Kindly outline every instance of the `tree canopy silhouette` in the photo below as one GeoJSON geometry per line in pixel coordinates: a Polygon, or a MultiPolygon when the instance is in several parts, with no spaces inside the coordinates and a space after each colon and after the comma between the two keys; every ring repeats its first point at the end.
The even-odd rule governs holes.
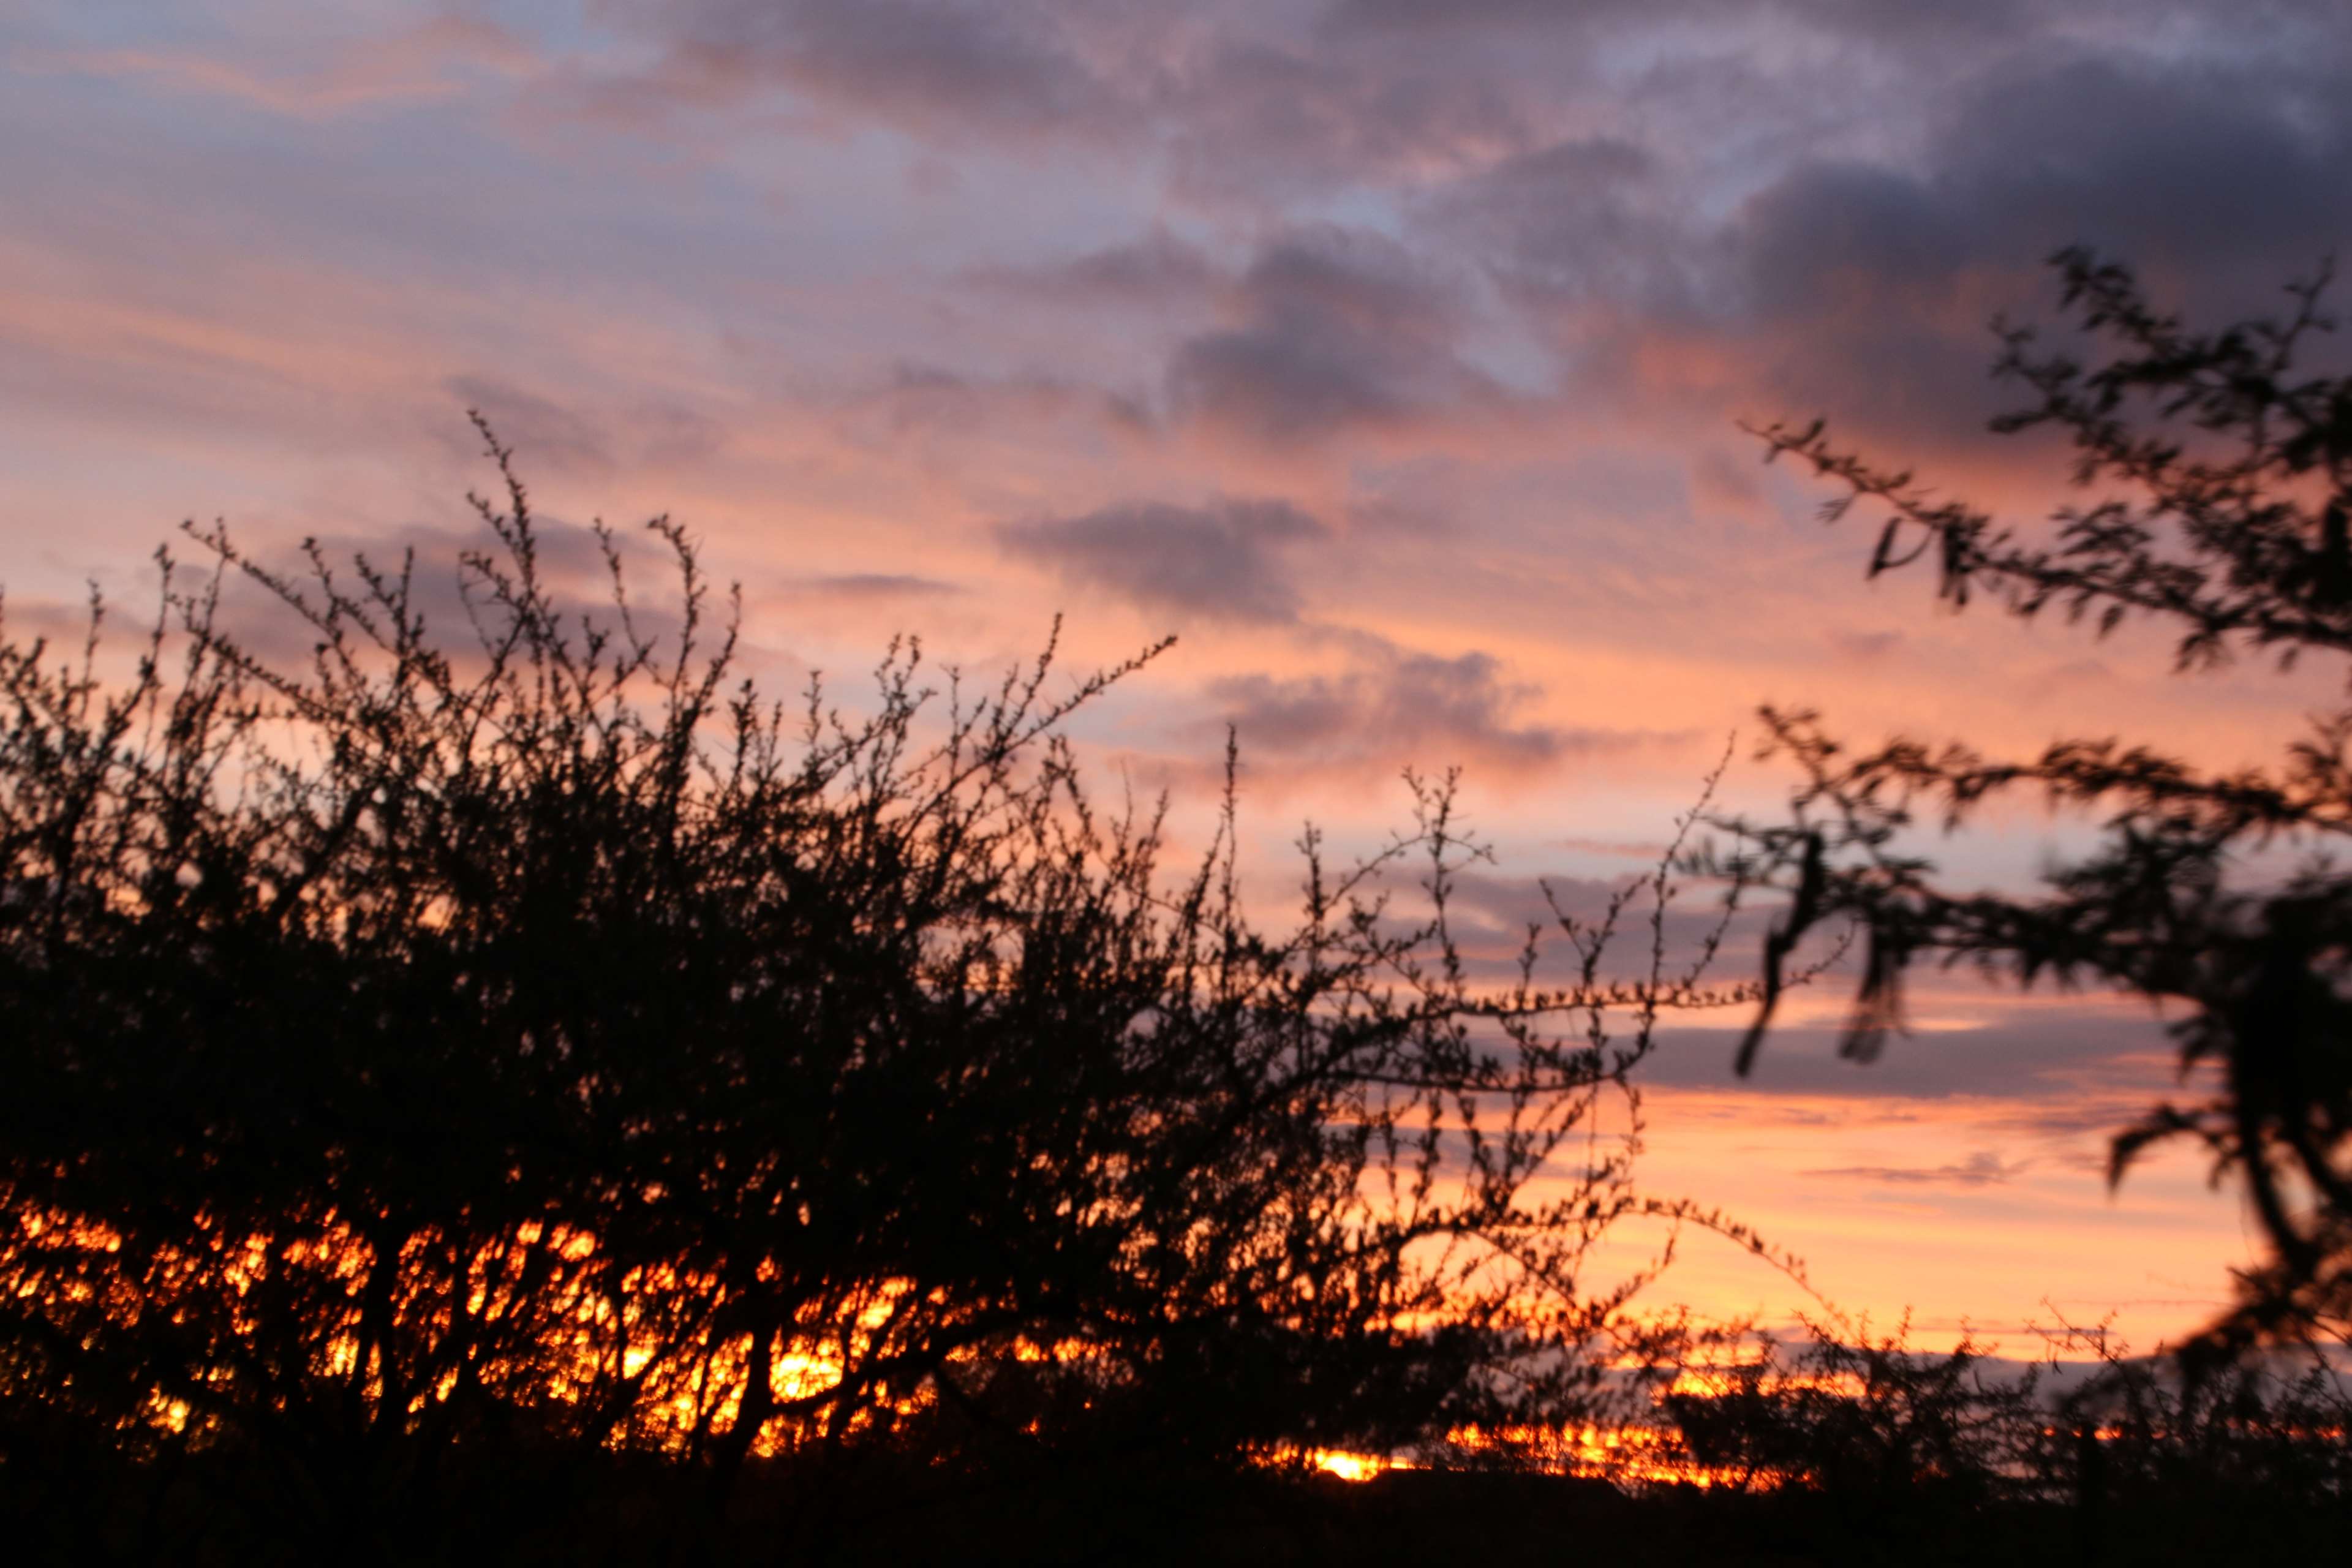
{"type": "Polygon", "coordinates": [[[1872,576],[1925,561],[1956,609],[1981,593],[2021,618],[2053,607],[2105,634],[2135,620],[2169,631],[2179,671],[2210,671],[2242,656],[2273,658],[2282,672],[2317,664],[2337,693],[2278,763],[2218,772],[2172,754],[2160,742],[2100,735],[2062,741],[2030,761],[1987,758],[1964,744],[1906,739],[1863,750],[1834,738],[1813,711],[1766,710],[1769,744],[1803,770],[1787,821],[1738,825],[1753,868],[1791,893],[1766,951],[1763,1007],[1738,1061],[1745,1072],[1770,1023],[1780,963],[1814,924],[1851,918],[1868,933],[1863,975],[1843,1051],[1867,1060],[1900,1020],[1904,973],[1919,958],[1973,964],[2028,986],[2045,979],[2107,984],[2175,1006],[2182,1077],[2214,1086],[2202,1101],[2162,1104],[2114,1139],[2111,1180],[2155,1141],[2187,1137],[2244,1183],[2267,1242],[2267,1262],[2243,1279],[2241,1304],[2205,1342],[2216,1350],[2278,1331],[2352,1331],[2352,882],[2336,859],[2352,829],[2352,713],[2337,663],[2352,653],[2352,378],[2308,369],[2314,343],[2335,324],[2324,310],[2327,272],[2292,287],[2288,313],[2201,331],[2154,306],[2129,269],[2073,247],[2051,258],[2092,356],[2051,348],[2029,327],[2002,327],[1996,374],[2023,384],[2031,400],[1992,425],[2002,433],[2048,427],[2069,438],[2084,501],[2058,510],[2047,529],[2018,528],[1837,446],[1821,423],[1759,430],[1771,456],[1792,455],[1843,488],[1824,510],[1833,521],[1859,503],[1885,514],[1868,567],[1872,576]],[[1914,844],[1922,819],[1957,828],[1991,802],[2023,792],[2099,815],[2105,832],[2096,851],[2052,873],[2037,897],[1955,890],[1914,844]]]}
{"type": "Polygon", "coordinates": [[[503,489],[475,503],[488,538],[458,565],[469,634],[446,641],[425,621],[429,566],[308,554],[290,571],[247,556],[221,530],[193,531],[215,570],[163,567],[163,607],[134,668],[110,668],[97,618],[78,657],[0,637],[0,974],[10,1091],[0,1099],[0,1468],[19,1499],[76,1443],[152,1483],[228,1466],[269,1522],[246,1547],[331,1538],[427,1553],[486,1489],[562,1489],[597,1456],[645,1454],[688,1476],[723,1519],[749,1465],[789,1458],[808,1481],[793,1528],[821,1538],[847,1469],[882,1456],[1107,1455],[1211,1466],[1325,1446],[1388,1451],[1469,1422],[1539,1418],[1596,1395],[1640,1276],[1585,1290],[1587,1250],[1622,1215],[1664,1208],[1633,1190],[1629,1140],[1578,1138],[1645,1052],[1662,1011],[1742,1000],[1667,954],[1664,870],[1648,883],[1654,939],[1630,974],[1603,962],[1633,890],[1591,921],[1559,915],[1568,973],[1547,987],[1533,928],[1515,973],[1481,982],[1449,931],[1449,892],[1469,858],[1449,783],[1416,784],[1414,826],[1368,858],[1335,866],[1307,834],[1297,922],[1262,926],[1239,889],[1233,794],[1206,851],[1171,871],[1162,805],[1106,806],[1087,787],[1062,721],[1159,650],[1056,689],[1053,653],[978,689],[894,644],[867,712],[765,701],[740,674],[736,626],[678,526],[651,524],[679,573],[676,598],[653,611],[628,592],[625,541],[596,527],[610,592],[599,609],[568,599],[508,452],[489,439],[503,489]]]}

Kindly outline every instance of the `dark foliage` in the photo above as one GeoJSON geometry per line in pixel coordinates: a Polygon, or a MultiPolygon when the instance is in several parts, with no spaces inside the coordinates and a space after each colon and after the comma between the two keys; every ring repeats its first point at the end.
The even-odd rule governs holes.
{"type": "Polygon", "coordinates": [[[9,1091],[0,1098],[0,1500],[16,1521],[135,1558],[428,1560],[499,1552],[637,1561],[745,1539],[810,1553],[962,1495],[1108,1496],[1146,1473],[1181,1486],[1318,1446],[1385,1451],[1466,1423],[1553,1417],[1607,1394],[1598,1353],[1639,1351],[1620,1289],[1579,1291],[1586,1249],[1631,1211],[1630,1141],[1577,1142],[1539,1190],[1531,1179],[1645,1053],[1660,1010],[1728,1002],[1664,955],[1663,870],[1644,972],[1613,979],[1601,956],[1633,891],[1595,925],[1562,917],[1570,974],[1545,990],[1532,930],[1517,980],[1475,986],[1445,924],[1449,881],[1468,856],[1449,786],[1415,785],[1416,827],[1369,859],[1333,868],[1308,833],[1297,923],[1267,931],[1246,914],[1235,879],[1233,800],[1206,853],[1169,873],[1160,807],[1108,809],[1086,789],[1061,721],[1141,659],[1063,687],[1048,656],[977,691],[895,647],[867,714],[765,703],[736,672],[736,637],[678,528],[654,523],[681,574],[677,599],[654,617],[625,593],[623,542],[597,529],[611,584],[601,610],[562,602],[523,489],[493,440],[504,491],[477,504],[490,542],[460,566],[471,636],[445,642],[425,625],[419,566],[327,557],[280,572],[199,531],[215,567],[195,588],[164,559],[164,609],[134,668],[92,634],[78,658],[0,637],[0,984],[9,1091]],[[222,594],[241,584],[263,615],[237,621],[222,594]],[[290,626],[310,657],[272,658],[290,626]]]}
{"type": "Polygon", "coordinates": [[[1756,1355],[1686,1376],[1660,1404],[1692,1471],[1713,1482],[1712,1504],[1658,1523],[1662,1533],[1691,1528],[1727,1544],[1732,1560],[1857,1563],[2223,1563],[2318,1557],[2336,1552],[2352,1497],[2352,1381],[2306,1349],[2212,1369],[2120,1354],[2096,1331],[2058,1334],[2051,1348],[2079,1359],[2023,1367],[1993,1360],[1970,1341],[1941,1355],[1911,1349],[1905,1331],[1885,1335],[1811,1325],[1794,1349],[1766,1341],[1756,1355]]]}
{"type": "Polygon", "coordinates": [[[1769,1023],[1780,963],[1812,925],[1853,920],[1866,932],[1866,959],[1845,1052],[1866,1060],[1900,1020],[1903,973],[1917,959],[1971,963],[2027,986],[2043,979],[2111,986],[2177,1006],[2182,1074],[2216,1086],[2202,1102],[2162,1105],[2114,1141],[2113,1176],[2156,1140],[2189,1137],[2210,1152],[2215,1175],[2242,1178],[2268,1243],[2269,1262],[2244,1280],[2241,1305],[2207,1342],[2216,1351],[2284,1332],[2352,1330],[2352,884],[2333,858],[2352,829],[2352,718],[2336,663],[2352,652],[2352,379],[2304,369],[2316,337],[2331,330],[2321,278],[2294,289],[2288,315],[2200,332],[2153,307],[2127,270],[2072,249],[2053,261],[2094,353],[2088,363],[2020,328],[2005,329],[1996,374],[2024,384],[2032,400],[1993,427],[2063,433],[2085,500],[2058,511],[2046,530],[2019,529],[1835,447],[1821,425],[1760,431],[1773,456],[1791,453],[1842,486],[1832,518],[1861,502],[1886,511],[1869,571],[1931,563],[1942,599],[1962,607],[1979,593],[2026,618],[2053,607],[2105,633],[2134,620],[2168,630],[2181,670],[2209,669],[2247,654],[2316,672],[2326,710],[2277,764],[2210,772],[2147,742],[2097,735],[2060,742],[2032,761],[1990,760],[1964,745],[1905,739],[1861,751],[1832,738],[1812,712],[1767,710],[1770,742],[1804,771],[1789,821],[1743,826],[1747,869],[1779,879],[1792,895],[1767,950],[1765,1005],[1740,1060],[1744,1071],[1769,1023]],[[1913,844],[1922,818],[1951,830],[1994,800],[2023,792],[2098,816],[2106,832],[2097,852],[2053,874],[2041,896],[2012,898],[1952,890],[1913,844]]]}
{"type": "Polygon", "coordinates": [[[1964,1511],[1990,1501],[2021,1454],[2020,1424],[2039,1415],[2032,1382],[1990,1382],[1980,1375],[1979,1352],[1970,1342],[1942,1357],[1912,1353],[1900,1335],[1850,1343],[1817,1329],[1791,1366],[1770,1342],[1755,1359],[1690,1374],[1662,1401],[1693,1462],[1724,1485],[1742,1490],[1794,1488],[1832,1494],[1883,1511],[1937,1503],[1964,1511]]]}

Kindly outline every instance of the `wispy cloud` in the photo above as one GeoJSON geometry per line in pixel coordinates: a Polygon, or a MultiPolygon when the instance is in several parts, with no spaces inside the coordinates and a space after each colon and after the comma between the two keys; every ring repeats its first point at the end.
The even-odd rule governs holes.
{"type": "Polygon", "coordinates": [[[101,78],[145,79],[171,90],[212,96],[254,109],[300,119],[320,119],[371,108],[415,104],[455,98],[468,89],[469,78],[483,72],[507,79],[529,75],[540,64],[538,53],[522,36],[489,21],[442,14],[385,34],[327,38],[262,62],[247,49],[133,47],[43,51],[22,62],[36,69],[101,78]]]}
{"type": "Polygon", "coordinates": [[[1977,1187],[2008,1184],[2030,1166],[2031,1162],[2006,1163],[1991,1152],[1979,1152],[1963,1162],[1935,1166],[1851,1166],[1801,1170],[1801,1176],[1903,1185],[1946,1185],[1977,1187]]]}
{"type": "Polygon", "coordinates": [[[1528,713],[1541,688],[1510,677],[1497,657],[1477,649],[1450,656],[1414,651],[1377,639],[1358,637],[1351,667],[1335,673],[1234,675],[1213,680],[1205,693],[1218,720],[1231,725],[1248,752],[1285,763],[1362,774],[1408,763],[1432,768],[1459,765],[1507,777],[1575,758],[1621,752],[1686,736],[1556,724],[1528,713]]]}

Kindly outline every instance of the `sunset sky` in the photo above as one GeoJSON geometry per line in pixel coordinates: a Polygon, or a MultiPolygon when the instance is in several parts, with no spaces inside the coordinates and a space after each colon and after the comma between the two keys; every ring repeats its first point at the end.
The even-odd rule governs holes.
{"type": "MultiPolygon", "coordinates": [[[[2332,689],[2327,673],[2175,678],[2160,640],[1939,611],[1923,576],[1864,580],[1870,522],[1822,527],[1817,484],[1761,457],[1738,422],[1825,416],[1851,443],[2025,520],[2061,499],[2064,468],[2046,444],[1990,437],[1991,318],[2054,312],[2043,257],[2077,240],[2137,264],[2161,299],[2208,319],[2263,310],[2352,234],[2352,30],[2340,4],[1836,0],[520,0],[508,4],[15,1],[0,5],[0,571],[13,629],[69,626],[91,581],[136,616],[152,590],[147,553],[184,518],[218,519],[266,554],[301,538],[448,561],[486,473],[465,410],[490,417],[552,519],[677,517],[743,591],[755,668],[772,687],[835,672],[845,700],[896,631],[920,633],[929,657],[989,670],[1037,649],[1059,611],[1074,665],[1114,659],[1170,633],[1178,646],[1077,722],[1091,762],[1199,809],[1235,728],[1257,884],[1277,898],[1302,819],[1361,846],[1407,816],[1401,769],[1455,766],[1497,863],[1465,889],[1475,931],[1507,945],[1545,877],[1582,900],[1645,864],[1729,742],[1728,804],[1769,811],[1789,775],[1750,756],[1758,703],[1810,704],[1864,741],[1900,730],[2023,752],[2068,732],[2153,737],[2209,763],[2264,761],[2332,689]]],[[[1729,1075],[1739,1018],[1670,1037],[1650,1077],[1648,1185],[1726,1209],[1804,1257],[1822,1293],[1882,1324],[1910,1309],[1930,1340],[1972,1321],[2023,1352],[2027,1320],[2115,1318],[2141,1349],[2200,1321],[2252,1243],[2237,1203],[2184,1157],[2154,1161],[2109,1197],[2104,1136],[2172,1085],[2162,1024],[2125,1000],[2001,994],[1923,974],[1913,1036],[1867,1068],[1834,1059],[1838,981],[1799,1001],[1748,1084],[1729,1075]]],[[[2088,828],[2020,814],[1942,847],[1957,874],[2018,888],[2088,828]]],[[[1713,1313],[1808,1309],[1789,1280],[1696,1239],[1664,1290],[1713,1313]]]]}

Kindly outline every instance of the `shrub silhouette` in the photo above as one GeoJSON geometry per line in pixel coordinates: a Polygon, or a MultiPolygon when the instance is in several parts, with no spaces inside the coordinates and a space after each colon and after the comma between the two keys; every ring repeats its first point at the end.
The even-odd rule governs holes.
{"type": "Polygon", "coordinates": [[[1766,1561],[1776,1549],[1826,1562],[2200,1563],[2317,1559],[2336,1550],[2352,1483],[2352,1379],[2308,1349],[2242,1357],[2225,1367],[2168,1355],[2128,1356],[2102,1331],[2068,1329],[2050,1336],[2048,1363],[2003,1363],[1969,1336],[1947,1352],[1914,1347],[1906,1325],[1875,1336],[1864,1325],[1808,1322],[1793,1345],[1760,1336],[1749,1355],[1689,1373],[1660,1400],[1658,1416],[1694,1472],[1715,1484],[1714,1531],[1766,1561]]]}
{"type": "Polygon", "coordinates": [[[1463,1422],[1550,1414],[1606,1391],[1592,1345],[1626,1333],[1633,1281],[1593,1297],[1577,1290],[1585,1251],[1643,1200],[1613,1143],[1529,1184],[1643,1055],[1661,1011],[1740,999],[1667,964],[1662,869],[1645,969],[1612,977],[1602,953],[1629,902],[1566,927],[1570,973],[1545,989],[1533,930],[1516,977],[1481,985],[1448,931],[1448,889],[1468,858],[1449,782],[1415,784],[1415,826],[1366,860],[1333,867],[1309,833],[1297,924],[1254,924],[1237,889],[1232,788],[1212,847],[1171,873],[1160,807],[1106,807],[1087,788],[1062,721],[1158,650],[1052,691],[1053,654],[978,689],[894,644],[866,715],[765,701],[737,672],[737,627],[678,527],[656,521],[680,585],[659,615],[629,596],[622,540],[597,527],[612,592],[600,611],[565,600],[510,456],[484,430],[504,489],[476,502],[488,542],[459,565],[471,636],[445,643],[425,625],[423,567],[309,554],[291,574],[246,557],[222,531],[192,531],[215,568],[196,584],[164,558],[164,606],[134,670],[110,676],[96,618],[79,658],[0,637],[0,971],[10,1092],[0,1100],[0,1479],[19,1515],[56,1521],[70,1489],[120,1550],[418,1557],[610,1522],[613,1466],[644,1461],[673,1546],[741,1510],[746,1476],[775,1468],[791,1503],[772,1526],[813,1552],[840,1530],[852,1473],[930,1475],[1090,1456],[1170,1471],[1319,1447],[1385,1450],[1463,1422]],[[237,621],[221,595],[241,581],[266,613],[237,621]]]}
{"type": "MultiPolygon", "coordinates": [[[[1867,932],[1866,957],[1845,1053],[1867,1060],[1899,1022],[1906,966],[1928,956],[2014,980],[2095,983],[2179,1005],[2180,1068],[2218,1081],[2201,1103],[2162,1105],[2114,1140],[2111,1179],[2154,1141],[2188,1137],[2244,1182],[2268,1245],[2268,1261],[2244,1279],[2240,1304],[2203,1343],[2216,1352],[2276,1335],[2352,1331],[2352,1004],[2345,991],[2352,939],[2352,882],[2330,858],[2352,828],[2352,709],[2337,699],[2276,766],[2209,772],[2151,743],[2093,736],[2060,742],[2032,761],[1991,760],[1963,745],[1904,739],[1858,751],[1832,737],[1813,712],[1766,710],[1769,743],[1803,770],[1786,822],[1745,825],[1742,867],[1780,881],[1792,897],[1766,948],[1764,1005],[1738,1062],[1744,1072],[1769,1025],[1779,965],[1814,923],[1852,918],[1867,932]],[[2098,851],[2052,874],[2041,897],[2010,898],[1949,889],[1906,836],[1922,817],[1956,828],[1992,800],[2021,791],[2100,815],[2106,831],[2098,851]]],[[[2273,657],[2283,670],[2352,654],[2352,377],[2312,374],[2299,364],[2332,322],[2322,309],[2326,275],[2292,289],[2292,313],[2200,332],[2151,305],[2128,270],[2072,248],[2052,258],[2095,362],[2044,348],[2030,328],[2005,329],[1996,374],[2024,384],[2032,401],[1993,423],[1999,432],[2049,426],[2070,438],[2085,503],[2059,510],[2046,533],[2021,531],[1835,446],[1821,424],[1760,430],[1772,457],[1790,453],[1843,487],[1829,517],[1862,503],[1885,511],[1870,574],[1928,561],[1943,600],[1959,608],[1982,593],[2022,618],[2054,607],[2106,633],[2133,619],[2173,633],[2179,669],[2209,670],[2242,655],[2273,657]]]]}
{"type": "Polygon", "coordinates": [[[2033,1378],[1998,1380],[1983,1376],[1981,1346],[1968,1339],[1941,1356],[1911,1350],[1906,1331],[1876,1337],[1860,1331],[1851,1342],[1810,1323],[1793,1360],[1775,1342],[1764,1341],[1756,1358],[1697,1373],[1697,1388],[1671,1390],[1661,1402],[1696,1465],[1738,1489],[1796,1487],[1898,1510],[1929,1500],[1962,1510],[1979,1506],[2008,1490],[2039,1407],[2033,1378]]]}

